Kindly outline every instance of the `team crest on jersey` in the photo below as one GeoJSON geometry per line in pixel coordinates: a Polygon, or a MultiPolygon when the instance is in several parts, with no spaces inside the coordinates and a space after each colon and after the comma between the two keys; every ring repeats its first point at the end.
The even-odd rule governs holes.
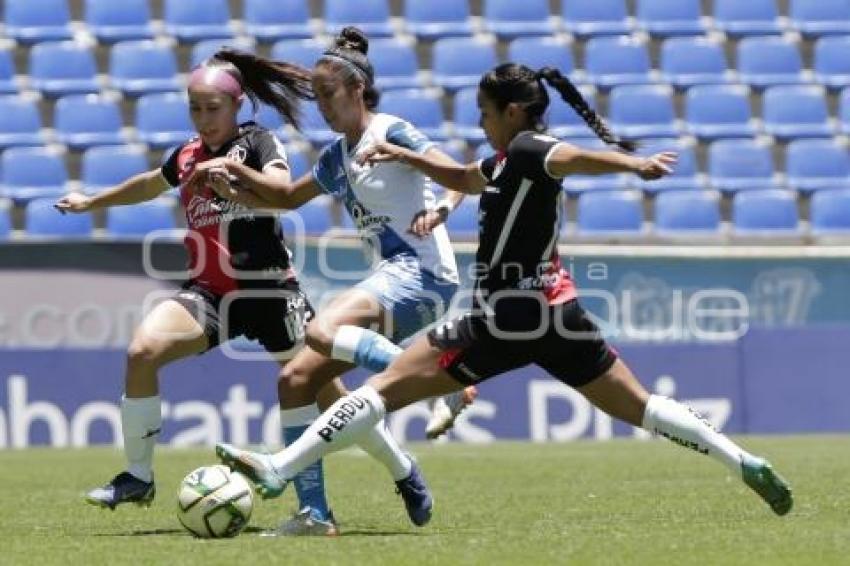
{"type": "Polygon", "coordinates": [[[231,159],[240,163],[244,163],[247,157],[247,149],[242,146],[237,144],[230,148],[227,153],[227,158],[231,159]]]}

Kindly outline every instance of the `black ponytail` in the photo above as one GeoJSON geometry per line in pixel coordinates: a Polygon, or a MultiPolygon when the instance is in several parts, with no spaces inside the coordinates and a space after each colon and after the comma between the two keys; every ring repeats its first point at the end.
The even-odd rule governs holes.
{"type": "Polygon", "coordinates": [[[369,45],[368,37],[358,28],[354,26],[347,26],[341,30],[340,34],[335,38],[334,47],[327,50],[317,64],[328,64],[340,69],[346,82],[358,82],[364,85],[363,97],[366,108],[373,111],[377,108],[380,100],[380,93],[374,85],[374,69],[367,56],[369,45]]]}

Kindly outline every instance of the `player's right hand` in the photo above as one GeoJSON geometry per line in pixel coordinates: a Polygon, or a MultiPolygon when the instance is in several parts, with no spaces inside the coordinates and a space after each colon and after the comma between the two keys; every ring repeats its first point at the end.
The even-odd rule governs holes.
{"type": "Polygon", "coordinates": [[[358,154],[357,161],[360,165],[368,164],[370,166],[377,163],[396,161],[404,161],[406,149],[400,146],[386,142],[377,142],[358,154]]]}
{"type": "Polygon", "coordinates": [[[92,206],[92,200],[89,196],[76,192],[72,192],[59,199],[54,205],[56,209],[63,213],[69,212],[78,213],[89,211],[92,206]]]}

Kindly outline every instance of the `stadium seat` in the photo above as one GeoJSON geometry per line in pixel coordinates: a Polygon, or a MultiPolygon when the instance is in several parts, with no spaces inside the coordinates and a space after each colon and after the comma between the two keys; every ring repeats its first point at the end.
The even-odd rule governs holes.
{"type": "Polygon", "coordinates": [[[577,36],[582,37],[605,35],[620,35],[632,33],[632,26],[629,19],[625,0],[561,0],[561,12],[565,30],[577,36]]]}
{"type": "Polygon", "coordinates": [[[737,62],[740,81],[757,88],[764,88],[776,85],[798,84],[804,82],[804,77],[802,71],[802,60],[799,50],[795,44],[781,37],[753,37],[741,39],[737,47],[737,62]]]}
{"type": "Polygon", "coordinates": [[[585,62],[586,80],[598,87],[607,89],[619,85],[651,83],[649,51],[643,42],[627,37],[620,37],[612,38],[604,37],[588,39],[585,48],[585,62]]]}
{"type": "Polygon", "coordinates": [[[286,137],[286,132],[282,131],[283,125],[283,117],[273,107],[260,103],[256,111],[256,113],[250,100],[245,100],[240,109],[237,119],[240,124],[245,122],[252,121],[272,131],[280,138],[286,137]]]}
{"type": "Polygon", "coordinates": [[[158,93],[145,95],[139,98],[136,105],[135,123],[139,140],[157,149],[163,149],[173,145],[181,143],[196,135],[189,113],[188,102],[184,94],[180,93],[158,93]]]}
{"type": "Polygon", "coordinates": [[[723,48],[719,43],[704,37],[685,37],[666,39],[662,46],[660,60],[660,67],[663,80],[678,88],[682,89],[701,84],[721,84],[730,82],[730,76],[723,48]]]}
{"type": "Polygon", "coordinates": [[[36,146],[46,144],[46,138],[42,129],[42,123],[38,107],[34,101],[17,95],[5,95],[0,97],[0,150],[16,146],[36,146]]]}
{"type": "Polygon", "coordinates": [[[653,36],[658,37],[701,35],[705,33],[706,27],[702,19],[700,0],[637,0],[636,18],[638,26],[653,36]]]}
{"type": "Polygon", "coordinates": [[[21,147],[6,149],[0,159],[2,174],[2,183],[4,195],[20,205],[34,199],[43,197],[52,198],[57,198],[65,193],[68,174],[63,158],[55,152],[43,147],[21,147]]]}
{"type": "Polygon", "coordinates": [[[714,25],[716,29],[734,37],[753,35],[763,35],[778,34],[783,31],[781,23],[778,17],[778,11],[775,0],[749,0],[745,2],[738,0],[714,0],[714,25]]]}
{"type": "Polygon", "coordinates": [[[122,131],[123,126],[120,108],[114,101],[106,99],[98,95],[73,95],[59,98],[54,109],[54,125],[57,140],[75,150],[80,150],[99,145],[115,145],[127,142],[126,136],[122,131]]]}
{"type": "Polygon", "coordinates": [[[839,119],[841,132],[846,135],[850,135],[850,87],[843,89],[840,96],[839,107],[839,119]]]}
{"type": "Polygon", "coordinates": [[[465,147],[463,143],[456,140],[451,140],[449,141],[438,144],[438,149],[459,163],[466,163],[467,161],[465,154],[464,147],[465,147]]]}
{"type": "Polygon", "coordinates": [[[656,197],[654,206],[655,212],[655,231],[658,235],[683,236],[706,235],[719,235],[721,218],[720,207],[720,194],[715,191],[668,191],[660,194],[656,197]]]}
{"type": "Polygon", "coordinates": [[[200,41],[194,44],[191,49],[189,61],[189,67],[186,71],[190,71],[212,56],[221,49],[226,47],[253,53],[254,51],[253,46],[242,41],[238,40],[209,39],[200,41]]]}
{"type": "Polygon", "coordinates": [[[467,195],[461,202],[459,206],[447,217],[445,224],[451,240],[473,240],[477,238],[479,231],[479,197],[475,196],[467,195]]]}
{"type": "Polygon", "coordinates": [[[786,181],[789,187],[802,191],[813,191],[834,188],[850,188],[850,157],[846,148],[832,140],[795,140],[788,144],[786,156],[786,181]]]}
{"type": "Polygon", "coordinates": [[[41,91],[46,96],[55,97],[71,94],[79,94],[98,93],[100,86],[96,76],[97,70],[96,62],[92,51],[73,42],[45,42],[33,46],[30,51],[29,60],[30,85],[33,89],[41,91]]]}
{"type": "Polygon", "coordinates": [[[72,38],[72,30],[70,24],[70,12],[68,0],[6,0],[4,13],[5,35],[23,44],[31,44],[47,41],[67,40],[72,38]]]}
{"type": "Polygon", "coordinates": [[[807,137],[828,137],[833,135],[834,129],[829,119],[825,95],[822,86],[778,86],[767,89],[763,96],[763,120],[765,132],[783,141],[796,138],[807,137]]]}
{"type": "Polygon", "coordinates": [[[293,181],[294,180],[299,178],[305,174],[310,172],[312,168],[308,154],[299,148],[291,146],[287,146],[287,157],[293,181]]]}
{"type": "Polygon", "coordinates": [[[424,40],[434,40],[446,37],[472,35],[473,31],[470,19],[469,3],[455,0],[405,0],[404,5],[404,20],[407,31],[418,38],[424,40]]]}
{"type": "MultiPolygon", "coordinates": [[[[564,178],[562,184],[564,191],[571,196],[578,196],[586,192],[624,190],[628,188],[632,175],[624,174],[582,175],[574,174],[564,178]]],[[[611,149],[596,137],[570,138],[564,141],[583,148],[596,150],[611,149]]]]}
{"type": "Polygon", "coordinates": [[[789,9],[789,19],[792,27],[799,31],[805,37],[819,36],[829,34],[850,34],[850,0],[790,0],[789,9]]]}
{"type": "Polygon", "coordinates": [[[848,36],[826,37],[819,38],[815,44],[813,70],[816,82],[832,89],[838,89],[850,86],[850,35],[848,36]]]}
{"type": "Polygon", "coordinates": [[[477,144],[483,142],[485,138],[483,129],[479,126],[480,116],[480,112],[477,105],[477,87],[469,87],[458,91],[454,98],[454,111],[453,118],[454,134],[468,143],[473,144],[477,144]]]}
{"type": "Polygon", "coordinates": [[[798,234],[799,222],[796,194],[792,191],[777,189],[768,190],[757,190],[738,193],[733,197],[732,206],[732,217],[735,235],[770,235],[798,234]]]}
{"type": "Polygon", "coordinates": [[[118,3],[114,0],[85,0],[84,9],[84,19],[89,29],[99,42],[110,43],[121,41],[151,39],[154,35],[154,30],[151,24],[151,16],[149,0],[122,0],[118,3]]]}
{"type": "Polygon", "coordinates": [[[0,199],[0,241],[7,239],[10,235],[13,227],[12,223],[11,214],[10,214],[12,205],[11,201],[4,199],[0,199]]]}
{"type": "Polygon", "coordinates": [[[564,75],[569,76],[574,72],[574,61],[572,52],[569,44],[561,39],[554,37],[522,37],[514,40],[509,44],[507,57],[508,61],[523,64],[535,70],[545,67],[553,67],[559,69],[564,75]]]}
{"type": "Polygon", "coordinates": [[[677,153],[677,161],[673,169],[673,173],[662,178],[650,181],[645,181],[632,176],[637,186],[646,193],[657,193],[669,191],[692,190],[702,189],[703,183],[698,171],[696,154],[694,146],[681,143],[676,139],[658,139],[649,140],[638,148],[638,155],[647,156],[664,151],[673,151],[677,153]]]}
{"type": "Polygon", "coordinates": [[[850,236],[850,189],[821,190],[813,194],[810,203],[810,225],[812,234],[817,236],[841,234],[850,236]]]}
{"type": "Polygon", "coordinates": [[[328,44],[321,41],[310,39],[304,40],[282,40],[277,42],[272,46],[271,53],[271,58],[276,60],[285,61],[297,64],[309,69],[313,68],[316,62],[328,48],[328,44]]]}
{"type": "Polygon", "coordinates": [[[81,164],[81,182],[85,191],[96,192],[114,186],[135,175],[151,169],[148,164],[146,153],[142,148],[130,146],[101,146],[87,149],[82,155],[81,164]]]}
{"type": "Polygon", "coordinates": [[[13,56],[13,51],[8,49],[0,49],[0,95],[18,93],[18,87],[15,78],[16,71],[13,56]]]}
{"type": "Polygon", "coordinates": [[[28,236],[55,237],[90,237],[93,227],[93,221],[90,213],[61,214],[54,206],[56,198],[40,198],[27,203],[25,210],[25,228],[28,236]]]}
{"type": "Polygon", "coordinates": [[[301,206],[297,209],[285,212],[280,217],[285,237],[289,239],[302,234],[313,236],[320,236],[333,227],[330,209],[331,198],[322,195],[311,200],[301,206]]]}
{"type": "Polygon", "coordinates": [[[641,193],[637,191],[623,190],[613,191],[590,191],[579,195],[577,203],[577,219],[578,235],[617,236],[615,235],[632,236],[640,235],[643,229],[643,205],[641,193]]]}
{"type": "Polygon", "coordinates": [[[550,17],[549,0],[524,0],[520,2],[513,0],[484,0],[482,11],[483,17],[483,26],[485,31],[492,33],[501,39],[509,39],[520,36],[533,35],[552,35],[557,29],[550,17]]]}
{"type": "Polygon", "coordinates": [[[228,0],[164,0],[164,22],[166,32],[181,42],[192,43],[207,39],[225,39],[234,36],[229,24],[230,16],[228,0]]]}
{"type": "Polygon", "coordinates": [[[321,147],[337,138],[340,134],[333,132],[329,127],[322,116],[315,102],[302,103],[302,118],[301,116],[302,135],[315,147],[321,147]]]}
{"type": "MultiPolygon", "coordinates": [[[[587,137],[592,138],[597,136],[581,116],[568,104],[556,90],[547,85],[547,91],[550,102],[544,118],[547,122],[549,133],[555,137],[564,138],[576,138],[587,137]]],[[[596,109],[596,101],[592,87],[578,87],[585,100],[592,109],[596,109]]]]}
{"type": "Polygon", "coordinates": [[[732,192],[756,189],[774,188],[776,184],[774,177],[774,166],[770,148],[750,140],[721,140],[712,143],[709,148],[708,157],[708,169],[711,185],[715,188],[724,192],[732,192]]]}
{"type": "Polygon", "coordinates": [[[283,39],[306,39],[312,37],[312,31],[309,24],[310,17],[309,4],[308,0],[247,0],[243,0],[243,16],[245,32],[259,41],[267,43],[283,39]]]}
{"type": "Polygon", "coordinates": [[[135,96],[155,92],[165,92],[179,90],[183,86],[178,76],[177,59],[172,49],[152,41],[128,41],[116,43],[110,51],[109,62],[110,78],[112,86],[126,95],[135,96]]]}
{"type": "Polygon", "coordinates": [[[436,41],[433,46],[433,61],[432,68],[434,84],[451,91],[470,86],[477,86],[481,75],[495,66],[498,62],[495,48],[493,44],[479,39],[467,38],[444,38],[436,41]]]}
{"type": "Polygon", "coordinates": [[[155,230],[172,230],[176,228],[173,199],[166,197],[161,197],[154,200],[144,202],[133,205],[109,207],[106,213],[106,230],[109,235],[115,237],[142,237],[155,230]]]}
{"type": "Polygon", "coordinates": [[[611,92],[609,99],[609,118],[611,126],[618,135],[627,139],[633,139],[659,137],[673,137],[679,135],[680,127],[676,120],[672,99],[673,95],[672,89],[666,85],[631,85],[615,87],[611,92]]]}
{"type": "Polygon", "coordinates": [[[409,43],[394,39],[377,39],[370,42],[369,57],[374,69],[376,86],[380,89],[411,88],[425,86],[418,76],[419,66],[414,46],[409,43]]]}
{"type": "Polygon", "coordinates": [[[702,85],[691,87],[687,92],[685,103],[685,119],[689,132],[701,140],[710,141],[721,138],[752,137],[757,133],[752,116],[748,87],[740,85],[702,85]]]}
{"type": "Polygon", "coordinates": [[[325,33],[336,36],[345,26],[355,26],[362,30],[369,38],[393,35],[393,28],[390,22],[390,12],[388,0],[358,0],[354,3],[350,0],[324,0],[324,13],[325,33]]]}
{"type": "Polygon", "coordinates": [[[395,90],[384,93],[381,99],[379,108],[381,112],[397,116],[411,123],[421,132],[433,141],[444,141],[448,139],[448,134],[443,114],[441,97],[432,92],[421,90],[395,90]]]}

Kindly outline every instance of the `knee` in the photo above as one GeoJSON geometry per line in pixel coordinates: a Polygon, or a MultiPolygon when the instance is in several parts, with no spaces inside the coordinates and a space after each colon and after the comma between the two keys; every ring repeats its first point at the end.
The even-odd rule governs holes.
{"type": "Polygon", "coordinates": [[[284,392],[289,391],[302,389],[308,385],[310,381],[308,373],[298,364],[291,361],[284,366],[281,370],[278,377],[278,389],[282,396],[284,392]]]}
{"type": "Polygon", "coordinates": [[[330,356],[333,346],[334,339],[337,327],[334,325],[320,319],[316,319],[307,328],[305,340],[307,346],[325,356],[330,356]]]}
{"type": "Polygon", "coordinates": [[[140,336],[136,336],[133,340],[130,345],[127,352],[127,362],[130,367],[139,368],[146,368],[157,369],[161,364],[160,360],[162,351],[162,347],[153,340],[140,336]]]}

